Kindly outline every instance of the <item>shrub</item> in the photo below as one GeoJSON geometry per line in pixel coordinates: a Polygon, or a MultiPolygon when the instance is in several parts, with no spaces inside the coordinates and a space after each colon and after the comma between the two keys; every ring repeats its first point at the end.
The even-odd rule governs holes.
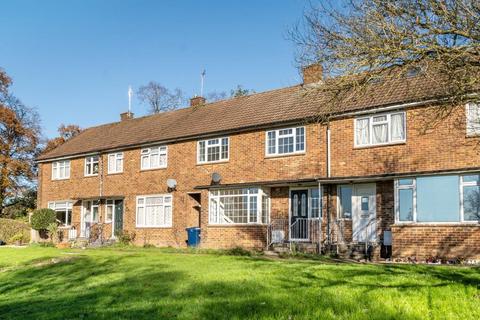
{"type": "Polygon", "coordinates": [[[122,231],[118,236],[118,239],[120,243],[124,245],[128,245],[132,243],[135,239],[136,235],[135,232],[122,231]]]}
{"type": "Polygon", "coordinates": [[[29,240],[27,238],[23,232],[19,232],[12,236],[9,240],[10,243],[15,243],[20,242],[18,243],[22,244],[29,240]]]}
{"type": "Polygon", "coordinates": [[[38,230],[47,230],[48,226],[52,223],[56,223],[56,214],[54,210],[50,209],[38,209],[33,212],[30,219],[30,223],[33,229],[38,230]]]}
{"type": "Polygon", "coordinates": [[[235,256],[252,256],[252,252],[241,247],[234,247],[236,248],[229,249],[225,251],[225,254],[235,256]]]}
{"type": "Polygon", "coordinates": [[[23,233],[25,242],[30,242],[30,226],[26,223],[21,221],[10,219],[0,219],[0,242],[2,241],[6,243],[10,243],[10,239],[18,233],[23,233]]]}
{"type": "Polygon", "coordinates": [[[58,224],[54,222],[55,223],[51,223],[47,226],[47,230],[49,234],[50,240],[55,243],[56,241],[57,243],[59,238],[58,229],[58,224]]]}

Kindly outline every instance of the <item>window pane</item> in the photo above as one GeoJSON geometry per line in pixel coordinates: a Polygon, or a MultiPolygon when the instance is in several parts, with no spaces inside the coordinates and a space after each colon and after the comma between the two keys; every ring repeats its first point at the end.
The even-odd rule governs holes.
{"type": "Polygon", "coordinates": [[[268,197],[265,195],[263,195],[262,198],[262,223],[267,223],[268,221],[269,212],[268,197]]]}
{"type": "Polygon", "coordinates": [[[373,125],[372,128],[372,143],[376,144],[379,143],[386,143],[388,140],[388,125],[386,124],[382,124],[378,125],[373,125]]]}
{"type": "Polygon", "coordinates": [[[56,211],[56,218],[61,224],[62,225],[67,225],[67,221],[66,216],[67,213],[66,210],[60,210],[56,211]]]}
{"type": "Polygon", "coordinates": [[[112,154],[108,156],[108,170],[109,172],[113,172],[117,171],[115,169],[115,156],[116,155],[112,154]]]}
{"type": "Polygon", "coordinates": [[[398,179],[398,184],[401,185],[413,185],[413,179],[400,179],[399,181],[398,179]]]}
{"type": "Polygon", "coordinates": [[[463,189],[463,193],[464,221],[475,221],[480,220],[480,186],[465,186],[463,189]]]}
{"type": "Polygon", "coordinates": [[[342,186],[338,189],[340,189],[340,218],[351,218],[352,210],[352,187],[348,186],[342,186]]]}
{"type": "Polygon", "coordinates": [[[113,205],[108,205],[106,209],[106,221],[111,221],[113,216],[113,205]]]}
{"type": "Polygon", "coordinates": [[[279,154],[292,153],[294,150],[294,138],[292,137],[286,137],[284,138],[279,138],[279,142],[278,151],[279,154]]]}
{"type": "Polygon", "coordinates": [[[296,145],[295,150],[298,151],[304,151],[305,147],[305,137],[304,128],[302,127],[300,128],[296,128],[296,145]]]}
{"type": "Polygon", "coordinates": [[[368,145],[369,143],[369,119],[357,119],[356,122],[356,144],[359,145],[368,145]]]}
{"type": "Polygon", "coordinates": [[[199,144],[199,162],[204,162],[205,160],[205,141],[200,141],[199,144]]]}
{"type": "Polygon", "coordinates": [[[469,175],[467,176],[463,176],[463,182],[474,182],[479,183],[480,181],[480,175],[469,175]]]}
{"type": "Polygon", "coordinates": [[[369,209],[369,198],[368,196],[365,196],[361,197],[361,210],[364,211],[368,211],[369,209]]]}
{"type": "Polygon", "coordinates": [[[417,221],[422,222],[446,222],[459,221],[459,176],[438,176],[436,177],[420,177],[416,179],[417,191],[417,221]]]}
{"type": "Polygon", "coordinates": [[[379,122],[383,122],[387,120],[387,116],[385,115],[381,116],[377,116],[373,117],[373,123],[379,122]]]}
{"type": "Polygon", "coordinates": [[[116,166],[115,171],[118,172],[122,172],[123,170],[123,160],[121,157],[120,159],[116,159],[116,166]]]}
{"type": "Polygon", "coordinates": [[[207,161],[216,161],[220,160],[220,147],[218,146],[214,146],[212,147],[208,147],[207,150],[207,161]]]}
{"type": "Polygon", "coordinates": [[[395,114],[391,115],[391,140],[394,141],[403,141],[405,138],[405,127],[404,114],[402,113],[400,114],[395,114]]]}
{"type": "Polygon", "coordinates": [[[467,135],[475,135],[480,133],[480,104],[473,103],[469,103],[466,107],[466,122],[467,135]]]}
{"type": "Polygon", "coordinates": [[[250,204],[249,211],[249,222],[252,223],[256,223],[258,222],[257,215],[257,196],[251,196],[249,206],[250,204]]]}
{"type": "Polygon", "coordinates": [[[400,189],[399,192],[399,198],[398,202],[399,208],[399,220],[402,221],[413,221],[413,189],[400,189]]]}
{"type": "Polygon", "coordinates": [[[222,139],[221,154],[221,159],[228,159],[228,138],[224,138],[222,139]]]}
{"type": "Polygon", "coordinates": [[[316,218],[320,216],[320,207],[321,207],[320,203],[319,190],[317,189],[311,189],[311,216],[312,218],[316,218]]]}
{"type": "Polygon", "coordinates": [[[268,142],[268,154],[275,154],[276,152],[276,133],[275,131],[271,131],[267,133],[268,139],[267,144],[268,142]]]}

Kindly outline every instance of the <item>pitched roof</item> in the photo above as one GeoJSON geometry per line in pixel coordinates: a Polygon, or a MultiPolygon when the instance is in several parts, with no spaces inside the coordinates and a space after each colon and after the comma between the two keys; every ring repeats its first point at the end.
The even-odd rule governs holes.
{"type": "MultiPolygon", "coordinates": [[[[325,97],[305,85],[294,86],[206,104],[201,106],[193,107],[107,124],[89,128],[57,148],[39,156],[36,160],[46,160],[61,157],[78,155],[151,143],[190,139],[199,136],[262,127],[269,125],[300,121],[307,118],[315,117],[321,111],[322,101],[325,102],[325,97]]],[[[406,78],[397,78],[377,83],[373,83],[365,92],[345,98],[342,104],[341,112],[366,109],[395,104],[425,100],[442,94],[442,86],[432,82],[432,78],[425,79],[421,76],[406,78]]]]}

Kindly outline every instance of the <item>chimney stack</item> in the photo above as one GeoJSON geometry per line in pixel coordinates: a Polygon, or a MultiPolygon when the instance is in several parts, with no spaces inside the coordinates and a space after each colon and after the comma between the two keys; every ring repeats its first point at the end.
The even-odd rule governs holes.
{"type": "Polygon", "coordinates": [[[198,106],[202,105],[206,103],[206,99],[204,97],[200,96],[196,96],[190,99],[190,105],[191,107],[198,106]]]}
{"type": "Polygon", "coordinates": [[[313,64],[302,68],[303,76],[303,84],[312,84],[317,83],[323,80],[323,69],[321,65],[319,64],[313,64]]]}
{"type": "Polygon", "coordinates": [[[120,115],[121,121],[123,121],[127,120],[132,119],[134,118],[134,114],[132,112],[128,111],[128,112],[121,113],[120,115]]]}

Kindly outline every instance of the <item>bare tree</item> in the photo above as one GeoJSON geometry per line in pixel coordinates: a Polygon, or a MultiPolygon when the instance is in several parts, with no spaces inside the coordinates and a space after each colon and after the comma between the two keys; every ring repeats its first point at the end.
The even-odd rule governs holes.
{"type": "Polygon", "coordinates": [[[225,91],[215,91],[208,93],[206,96],[206,100],[209,102],[214,102],[222,100],[228,99],[229,96],[228,95],[225,91]]]}
{"type": "Polygon", "coordinates": [[[235,98],[249,95],[255,93],[255,91],[251,89],[247,89],[245,88],[241,85],[237,85],[237,87],[231,90],[230,95],[233,98],[235,98]]]}
{"type": "Polygon", "coordinates": [[[140,101],[148,106],[150,113],[158,113],[172,110],[176,109],[180,107],[184,104],[186,100],[183,91],[177,88],[173,90],[170,90],[158,83],[151,80],[148,84],[140,87],[137,92],[137,95],[140,101]]]}
{"type": "Polygon", "coordinates": [[[373,83],[383,79],[386,84],[397,85],[399,79],[411,73],[421,72],[421,75],[442,89],[440,102],[445,108],[436,108],[437,115],[443,116],[448,115],[453,106],[465,103],[475,98],[472,93],[479,89],[480,73],[480,2],[476,0],[346,0],[340,2],[336,1],[322,2],[312,7],[305,13],[303,21],[289,31],[290,38],[298,45],[297,62],[302,66],[315,63],[322,65],[325,77],[324,83],[313,91],[320,92],[325,99],[320,113],[326,115],[341,111],[342,105],[339,100],[343,101],[369,93],[373,83]]]}

